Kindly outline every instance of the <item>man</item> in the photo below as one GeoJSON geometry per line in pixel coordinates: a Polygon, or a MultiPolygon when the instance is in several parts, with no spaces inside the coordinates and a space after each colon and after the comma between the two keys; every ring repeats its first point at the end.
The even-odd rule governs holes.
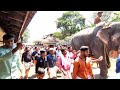
{"type": "Polygon", "coordinates": [[[97,16],[94,21],[94,24],[98,24],[98,23],[102,22],[102,19],[101,19],[103,12],[99,12],[98,11],[97,16]]]}
{"type": "Polygon", "coordinates": [[[87,58],[90,54],[89,51],[89,47],[87,46],[81,46],[80,51],[80,55],[75,59],[74,63],[73,74],[72,78],[75,79],[93,79],[94,78],[93,75],[92,68],[90,62],[90,61],[93,62],[97,62],[103,60],[103,56],[101,56],[97,59],[92,60],[92,57],[91,60],[87,60],[87,58]]]}
{"type": "Polygon", "coordinates": [[[70,72],[71,68],[71,63],[72,63],[70,58],[67,54],[67,53],[66,49],[61,49],[61,53],[62,53],[58,60],[59,62],[59,67],[61,71],[62,71],[64,75],[64,79],[71,79],[72,78],[71,75],[71,70],[70,72]]]}
{"type": "Polygon", "coordinates": [[[5,34],[3,37],[3,41],[4,45],[0,47],[0,79],[17,79],[22,78],[22,66],[20,58],[20,55],[18,50],[23,47],[22,43],[17,43],[17,46],[15,46],[14,42],[15,36],[11,34],[5,34]]]}
{"type": "Polygon", "coordinates": [[[22,64],[24,60],[25,70],[25,79],[28,79],[28,75],[30,70],[30,68],[32,64],[32,56],[30,50],[30,49],[31,48],[27,47],[26,46],[25,51],[22,55],[22,64]]]}
{"type": "Polygon", "coordinates": [[[86,46],[82,46],[80,49],[80,56],[76,58],[74,63],[73,74],[72,78],[75,79],[79,78],[80,79],[86,79],[93,78],[93,74],[91,66],[89,61],[86,61],[86,57],[88,57],[89,53],[89,48],[86,46]]]}
{"type": "Polygon", "coordinates": [[[51,76],[50,74],[53,73],[55,72],[51,72],[51,69],[54,68],[55,64],[56,64],[56,60],[54,48],[49,48],[49,54],[47,56],[47,67],[48,75],[51,76]]]}
{"type": "MultiPolygon", "coordinates": [[[[116,65],[116,74],[115,75],[111,75],[111,76],[107,78],[109,79],[120,79],[120,54],[119,54],[117,58],[116,65]]],[[[118,53],[120,53],[120,48],[119,47],[118,53]]]]}
{"type": "Polygon", "coordinates": [[[120,79],[120,55],[119,53],[116,63],[116,74],[115,79],[120,79]]]}
{"type": "Polygon", "coordinates": [[[68,46],[67,56],[68,55],[72,60],[73,54],[73,50],[71,46],[68,46]]]}
{"type": "Polygon", "coordinates": [[[120,73],[120,55],[119,53],[116,63],[116,73],[120,73]]]}
{"type": "Polygon", "coordinates": [[[41,56],[36,59],[37,60],[36,65],[36,74],[39,67],[41,68],[44,68],[44,70],[47,66],[47,60],[46,55],[47,55],[46,51],[42,50],[40,52],[41,56]]]}
{"type": "Polygon", "coordinates": [[[49,53],[49,49],[52,48],[54,49],[54,45],[49,45],[47,51],[46,49],[47,53],[48,56],[49,53]]]}
{"type": "Polygon", "coordinates": [[[38,68],[37,73],[37,79],[43,79],[45,75],[45,71],[44,68],[38,68]]]}
{"type": "Polygon", "coordinates": [[[47,55],[47,59],[48,67],[53,68],[55,66],[56,58],[54,53],[54,49],[52,48],[49,49],[49,54],[47,55]]]}
{"type": "Polygon", "coordinates": [[[62,47],[58,46],[56,52],[56,58],[60,57],[61,53],[61,48],[62,47]]]}
{"type": "MultiPolygon", "coordinates": [[[[40,56],[38,47],[35,47],[35,51],[32,53],[32,57],[34,65],[37,65],[36,64],[36,60],[35,59],[39,56],[40,56]]],[[[36,67],[37,66],[35,66],[35,67],[36,67]]]]}

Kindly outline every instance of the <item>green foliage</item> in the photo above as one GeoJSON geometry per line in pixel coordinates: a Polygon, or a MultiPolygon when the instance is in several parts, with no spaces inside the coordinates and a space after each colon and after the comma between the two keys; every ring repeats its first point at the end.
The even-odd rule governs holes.
{"type": "Polygon", "coordinates": [[[22,42],[27,43],[29,38],[30,38],[30,31],[27,27],[26,29],[22,36],[23,38],[22,42]]]}
{"type": "Polygon", "coordinates": [[[63,13],[62,17],[58,18],[56,22],[57,24],[57,28],[60,29],[63,36],[64,39],[66,36],[72,36],[70,35],[74,34],[79,31],[85,28],[85,19],[79,12],[75,11],[70,11],[63,13]]]}
{"type": "Polygon", "coordinates": [[[120,11],[117,11],[113,13],[111,17],[112,21],[111,19],[111,22],[116,22],[120,21],[120,11]]]}
{"type": "Polygon", "coordinates": [[[61,41],[63,38],[63,36],[61,32],[54,32],[53,35],[54,38],[59,38],[61,41]]]}

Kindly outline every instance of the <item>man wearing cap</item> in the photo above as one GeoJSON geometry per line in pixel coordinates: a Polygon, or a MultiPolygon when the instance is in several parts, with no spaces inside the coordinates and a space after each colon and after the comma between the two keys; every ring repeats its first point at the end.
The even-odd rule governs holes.
{"type": "Polygon", "coordinates": [[[55,53],[54,48],[50,48],[49,50],[49,54],[47,56],[48,67],[53,68],[55,64],[56,59],[55,55],[54,51],[55,53]]]}

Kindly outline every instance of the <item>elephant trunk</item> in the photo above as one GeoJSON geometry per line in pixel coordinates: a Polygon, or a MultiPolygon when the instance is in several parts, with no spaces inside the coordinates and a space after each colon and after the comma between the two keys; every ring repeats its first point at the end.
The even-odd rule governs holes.
{"type": "Polygon", "coordinates": [[[109,69],[111,66],[109,56],[109,51],[108,53],[107,48],[105,44],[104,45],[104,50],[105,60],[107,65],[107,69],[109,69]]]}

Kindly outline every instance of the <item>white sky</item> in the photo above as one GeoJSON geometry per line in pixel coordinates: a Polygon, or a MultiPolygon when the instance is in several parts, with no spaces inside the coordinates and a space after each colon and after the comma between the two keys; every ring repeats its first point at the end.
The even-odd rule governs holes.
{"type": "MultiPolygon", "coordinates": [[[[58,20],[56,19],[62,16],[62,14],[66,11],[38,11],[33,18],[28,26],[28,28],[30,31],[30,37],[29,41],[31,41],[31,42],[35,40],[38,40],[43,37],[43,36],[57,31],[56,24],[56,22],[54,21],[58,20]]],[[[91,21],[91,19],[92,21],[91,16],[94,11],[80,11],[80,15],[81,13],[86,19],[86,21],[91,21]]]]}

